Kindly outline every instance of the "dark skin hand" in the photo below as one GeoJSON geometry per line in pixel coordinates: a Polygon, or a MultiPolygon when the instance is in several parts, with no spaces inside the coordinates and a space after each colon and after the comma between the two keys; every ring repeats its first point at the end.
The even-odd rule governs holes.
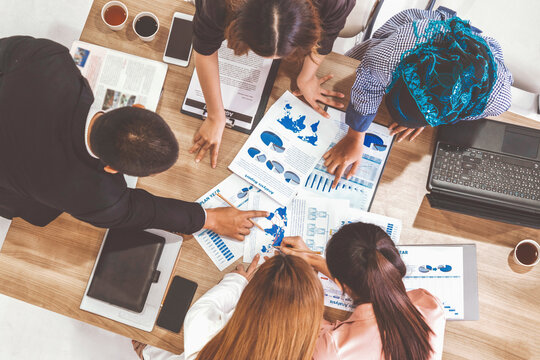
{"type": "Polygon", "coordinates": [[[329,119],[329,114],[319,106],[318,102],[337,108],[344,108],[343,104],[332,99],[329,97],[343,98],[344,94],[335,91],[324,89],[322,86],[325,82],[333,78],[334,75],[330,74],[320,78],[315,77],[305,80],[299,78],[297,81],[299,89],[293,92],[296,97],[303,96],[306,101],[320,114],[329,119]]]}
{"type": "Polygon", "coordinates": [[[358,132],[350,128],[347,135],[323,155],[325,161],[324,165],[325,165],[329,173],[335,175],[334,180],[332,184],[332,188],[335,188],[348,167],[350,166],[350,170],[345,174],[347,179],[348,179],[355,174],[362,158],[363,148],[363,144],[365,133],[363,132],[358,132]]]}
{"type": "Polygon", "coordinates": [[[218,208],[206,209],[207,217],[203,228],[211,230],[218,234],[232,238],[241,241],[243,241],[246,235],[249,235],[250,230],[255,224],[249,219],[256,217],[267,217],[268,213],[265,211],[243,211],[230,207],[218,208]]]}
{"type": "Polygon", "coordinates": [[[398,125],[398,124],[394,122],[389,126],[389,130],[391,130],[390,136],[391,135],[399,134],[401,133],[402,134],[397,137],[397,142],[400,142],[406,138],[410,135],[409,141],[413,141],[424,129],[426,127],[416,128],[410,128],[398,125]]]}

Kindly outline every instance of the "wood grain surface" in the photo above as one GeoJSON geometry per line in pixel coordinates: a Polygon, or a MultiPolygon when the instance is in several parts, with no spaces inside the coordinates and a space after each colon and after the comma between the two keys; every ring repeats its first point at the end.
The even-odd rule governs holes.
{"type": "MultiPolygon", "coordinates": [[[[480,321],[448,321],[445,336],[444,359],[508,359],[540,359],[540,265],[529,270],[514,264],[511,255],[512,249],[520,240],[528,238],[540,241],[540,231],[440,210],[431,209],[425,197],[427,179],[436,130],[428,128],[412,143],[405,141],[394,144],[371,209],[375,213],[403,219],[402,244],[437,244],[474,243],[477,247],[480,313],[480,321]]],[[[33,226],[20,219],[14,219],[0,254],[0,293],[176,353],[183,351],[183,333],[175,334],[158,327],[148,333],[84,311],[79,307],[105,231],[63,214],[45,228],[33,226]]],[[[171,169],[157,176],[139,179],[138,186],[158,195],[193,201],[229,175],[228,166],[247,138],[245,134],[226,129],[221,146],[218,168],[210,169],[208,156],[198,165],[188,151],[194,134],[202,122],[179,112],[193,69],[193,59],[187,68],[169,65],[163,95],[157,111],[171,126],[180,144],[180,159],[171,169]]],[[[113,32],[101,21],[100,11],[106,0],[95,0],[80,40],[156,60],[162,59],[170,24],[175,11],[193,14],[195,8],[181,0],[124,0],[129,10],[128,26],[120,32],[113,32]],[[146,44],[138,39],[131,26],[132,19],[141,11],[152,11],[160,19],[160,29],[154,41],[146,44]]],[[[180,261],[174,273],[199,283],[195,300],[221,280],[222,276],[233,269],[233,265],[222,273],[214,265],[192,236],[185,236],[180,261]]],[[[325,60],[319,71],[320,76],[330,73],[336,75],[325,87],[348,94],[355,77],[356,60],[332,53],[325,60]]],[[[269,106],[288,89],[294,89],[299,66],[282,62],[270,99],[269,106]]],[[[540,129],[540,123],[506,112],[497,119],[540,129]]],[[[389,125],[389,115],[382,105],[375,121],[389,125]]],[[[347,313],[327,308],[326,316],[331,319],[344,319],[347,313]]]]}

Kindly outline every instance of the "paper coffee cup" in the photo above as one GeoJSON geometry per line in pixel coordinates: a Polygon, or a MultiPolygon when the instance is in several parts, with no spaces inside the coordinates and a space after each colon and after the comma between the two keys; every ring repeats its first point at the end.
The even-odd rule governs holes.
{"type": "Polygon", "coordinates": [[[535,241],[530,239],[526,239],[519,242],[514,249],[513,256],[515,262],[520,265],[530,267],[534,266],[538,264],[540,260],[540,245],[535,241]]]}
{"type": "Polygon", "coordinates": [[[110,1],[104,5],[101,12],[101,16],[103,21],[111,30],[116,31],[122,30],[126,26],[127,22],[129,16],[128,9],[126,5],[119,1],[110,1]],[[118,8],[124,9],[121,13],[118,8]]]}
{"type": "Polygon", "coordinates": [[[152,41],[155,37],[159,29],[159,21],[156,15],[150,12],[141,12],[135,16],[132,24],[134,31],[140,39],[146,42],[152,41]]]}

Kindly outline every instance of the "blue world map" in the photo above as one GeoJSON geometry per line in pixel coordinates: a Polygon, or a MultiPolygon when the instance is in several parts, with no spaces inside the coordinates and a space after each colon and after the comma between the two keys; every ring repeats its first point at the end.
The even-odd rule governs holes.
{"type": "Polygon", "coordinates": [[[306,115],[300,115],[294,120],[291,114],[292,107],[290,104],[286,104],[283,109],[285,113],[283,117],[278,118],[278,122],[282,124],[286,128],[294,133],[299,134],[298,138],[303,141],[315,146],[317,145],[318,136],[317,134],[318,128],[320,121],[315,122],[309,126],[311,133],[307,135],[302,135],[302,133],[305,133],[307,127],[305,123],[306,115]]]}
{"type": "Polygon", "coordinates": [[[273,225],[269,228],[265,228],[264,232],[272,236],[273,240],[271,244],[265,245],[262,246],[261,251],[264,253],[268,252],[272,250],[272,246],[280,246],[282,242],[287,224],[287,207],[280,207],[270,214],[266,219],[270,221],[273,225]]]}

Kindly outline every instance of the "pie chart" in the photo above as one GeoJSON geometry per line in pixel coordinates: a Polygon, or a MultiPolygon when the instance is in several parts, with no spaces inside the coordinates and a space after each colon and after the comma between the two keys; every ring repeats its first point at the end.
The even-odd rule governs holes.
{"type": "Polygon", "coordinates": [[[299,185],[300,183],[300,179],[298,175],[290,171],[286,171],[284,174],[284,179],[285,177],[286,182],[296,185],[299,185]]]}
{"type": "Polygon", "coordinates": [[[268,131],[264,131],[260,136],[264,144],[269,146],[275,151],[279,153],[285,152],[285,148],[283,146],[283,142],[281,138],[279,136],[272,132],[268,131]]]}

